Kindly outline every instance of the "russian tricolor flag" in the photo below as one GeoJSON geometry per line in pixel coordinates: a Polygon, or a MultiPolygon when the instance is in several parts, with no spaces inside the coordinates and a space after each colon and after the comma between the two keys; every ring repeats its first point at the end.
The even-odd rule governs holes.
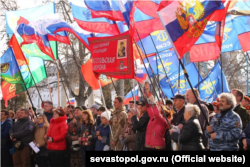
{"type": "Polygon", "coordinates": [[[75,98],[70,98],[69,101],[68,100],[66,104],[69,105],[75,105],[75,98]]]}
{"type": "Polygon", "coordinates": [[[74,19],[81,28],[87,31],[91,32],[104,33],[112,35],[116,35],[120,34],[119,30],[115,22],[105,18],[93,18],[91,14],[91,11],[87,8],[86,4],[82,1],[76,0],[71,0],[70,4],[71,6],[74,19]]]}
{"type": "Polygon", "coordinates": [[[104,17],[111,20],[116,21],[124,21],[124,19],[121,11],[120,10],[119,6],[117,1],[111,0],[101,0],[103,1],[97,0],[84,0],[85,3],[88,8],[91,12],[92,18],[97,18],[104,17]]]}
{"type": "Polygon", "coordinates": [[[42,52],[49,56],[54,60],[55,60],[55,58],[52,51],[48,38],[47,34],[42,34],[38,32],[36,32],[35,28],[29,25],[23,23],[19,25],[17,29],[18,34],[21,36],[24,41],[22,42],[20,46],[21,46],[25,44],[36,43],[38,47],[39,47],[42,52]]]}
{"type": "Polygon", "coordinates": [[[223,20],[224,15],[226,11],[223,2],[219,0],[215,1],[200,0],[196,0],[193,4],[188,1],[170,1],[167,6],[160,10],[158,13],[163,25],[168,32],[180,56],[181,59],[184,54],[188,52],[202,34],[205,28],[208,21],[219,21],[223,20]]]}
{"type": "Polygon", "coordinates": [[[134,97],[135,95],[135,100],[139,101],[137,100],[139,100],[139,96],[138,92],[139,94],[138,87],[137,85],[136,87],[129,92],[124,98],[124,103],[122,104],[126,105],[129,104],[129,101],[134,101],[134,97]]]}

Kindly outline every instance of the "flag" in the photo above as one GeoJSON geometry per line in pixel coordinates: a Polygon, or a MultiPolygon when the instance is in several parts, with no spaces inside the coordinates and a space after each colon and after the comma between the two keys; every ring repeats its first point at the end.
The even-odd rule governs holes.
{"type": "Polygon", "coordinates": [[[23,84],[23,82],[21,74],[17,63],[13,52],[11,47],[9,48],[8,48],[6,52],[1,56],[1,75],[2,79],[9,83],[14,84],[23,84]]]}
{"type": "Polygon", "coordinates": [[[91,12],[86,6],[84,2],[77,0],[71,0],[71,2],[70,3],[74,19],[81,28],[87,31],[101,33],[106,33],[112,35],[118,35],[119,33],[119,31],[117,25],[116,26],[115,22],[105,18],[94,18],[91,16],[91,12]]]}
{"type": "Polygon", "coordinates": [[[190,53],[190,61],[193,62],[200,62],[204,61],[215,60],[219,58],[221,51],[221,47],[223,42],[224,26],[225,26],[226,12],[230,3],[227,3],[226,7],[225,8],[225,12],[223,13],[222,20],[217,22],[213,22],[212,24],[207,24],[207,25],[204,30],[203,33],[196,42],[191,48],[190,53]]]}
{"type": "Polygon", "coordinates": [[[205,28],[208,21],[221,21],[225,12],[226,12],[222,1],[209,1],[197,0],[192,4],[188,1],[173,1],[167,4],[167,6],[160,10],[158,13],[163,25],[168,32],[181,58],[182,58],[185,53],[189,51],[202,34],[205,28]]]}
{"type": "MultiPolygon", "coordinates": [[[[5,15],[6,25],[6,32],[9,36],[10,39],[15,32],[16,32],[16,28],[18,24],[18,20],[23,21],[23,20],[27,20],[26,23],[36,20],[42,16],[53,14],[55,13],[55,3],[50,3],[45,5],[32,8],[25,9],[13,11],[7,11],[5,15]],[[25,18],[20,20],[20,17],[25,18]]],[[[39,55],[37,54],[41,55],[39,56],[46,55],[42,53],[40,49],[34,49],[36,50],[30,49],[33,48],[38,48],[36,45],[36,44],[29,44],[31,45],[35,45],[30,48],[28,49],[29,55],[39,55]]],[[[56,49],[57,51],[57,46],[55,41],[51,41],[49,42],[53,51],[55,58],[57,58],[57,54],[56,49]]],[[[18,38],[20,37],[16,36],[17,40],[18,38]]]]}
{"type": "Polygon", "coordinates": [[[165,30],[157,30],[159,31],[155,31],[149,34],[152,36],[148,36],[142,39],[141,38],[141,42],[139,41],[136,43],[139,45],[143,52],[145,54],[144,50],[145,48],[146,54],[150,54],[163,51],[169,49],[173,47],[167,34],[165,30]],[[141,43],[142,41],[142,45],[141,43]],[[144,49],[143,48],[144,46],[144,49]]]}
{"type": "Polygon", "coordinates": [[[71,33],[75,35],[83,44],[87,49],[89,49],[89,45],[88,40],[87,38],[93,36],[91,32],[86,31],[80,28],[78,24],[75,22],[73,22],[70,26],[68,23],[61,19],[58,19],[57,22],[55,22],[49,26],[48,25],[47,29],[54,34],[59,32],[63,32],[66,31],[71,33]]]}
{"type": "MultiPolygon", "coordinates": [[[[184,71],[182,69],[180,72],[180,86],[177,85],[179,85],[178,82],[179,75],[178,71],[175,72],[168,76],[169,80],[169,82],[164,76],[164,78],[160,80],[160,85],[162,89],[164,94],[169,98],[174,96],[176,94],[178,93],[178,88],[180,88],[180,94],[185,94],[187,89],[190,89],[190,86],[186,80],[184,75],[184,71]],[[170,86],[171,86],[174,93],[174,95],[172,93],[170,86]]],[[[189,79],[193,87],[195,87],[198,83],[198,76],[200,81],[202,80],[202,78],[198,72],[198,71],[194,63],[191,63],[185,66],[185,68],[189,75],[189,79]]]]}
{"type": "MultiPolygon", "coordinates": [[[[21,47],[25,44],[36,43],[39,48],[42,52],[50,57],[54,60],[55,60],[55,58],[53,54],[53,52],[50,45],[47,34],[45,30],[38,30],[38,24],[37,27],[32,27],[37,23],[31,24],[27,25],[23,23],[22,23],[18,26],[17,30],[18,34],[22,37],[23,41],[20,45],[21,47]]],[[[41,24],[40,26],[42,26],[41,24]]]]}
{"type": "Polygon", "coordinates": [[[121,11],[127,26],[130,27],[130,14],[133,8],[134,2],[134,0],[118,0],[117,2],[120,9],[120,11],[121,11]]]}
{"type": "Polygon", "coordinates": [[[25,84],[26,82],[26,87],[29,88],[36,84],[47,78],[46,67],[45,69],[45,64],[44,60],[38,57],[32,57],[26,56],[28,63],[29,61],[29,68],[28,70],[28,66],[26,65],[24,65],[20,66],[20,70],[22,74],[25,84]],[[35,82],[35,84],[33,80],[32,77],[34,78],[35,82]],[[31,75],[30,73],[31,70],[32,75],[31,77],[31,75]]]}
{"type": "MultiPolygon", "coordinates": [[[[211,102],[216,101],[217,96],[216,95],[214,88],[215,86],[216,91],[218,95],[222,93],[222,81],[223,79],[223,92],[227,93],[230,92],[230,89],[228,85],[227,81],[225,77],[224,72],[222,72],[222,79],[221,77],[221,66],[219,60],[214,67],[212,69],[207,77],[199,83],[199,89],[200,99],[207,102],[211,102]],[[214,84],[214,87],[213,86],[214,84]]],[[[196,88],[198,89],[198,85],[196,88]]]]}
{"type": "Polygon", "coordinates": [[[250,15],[250,1],[248,0],[234,0],[233,2],[232,0],[228,9],[228,14],[239,15],[250,15]]]}
{"type": "Polygon", "coordinates": [[[93,18],[97,18],[104,17],[111,20],[118,21],[124,21],[124,19],[121,11],[120,10],[119,5],[118,7],[118,2],[113,0],[101,0],[103,1],[98,0],[94,0],[88,1],[90,0],[84,0],[85,3],[88,8],[91,12],[92,19],[93,18]]]}
{"type": "Polygon", "coordinates": [[[75,105],[75,98],[69,98],[69,102],[68,100],[66,104],[69,105],[75,105]]]}
{"type": "MultiPolygon", "coordinates": [[[[112,82],[111,78],[104,75],[99,75],[98,77],[94,74],[92,66],[92,59],[89,59],[83,66],[82,64],[81,71],[83,76],[85,81],[86,81],[93,90],[96,90],[100,88],[98,81],[99,78],[101,84],[101,88],[102,87],[107,85],[111,83],[112,83],[112,82]]],[[[113,78],[113,82],[117,80],[116,78],[113,78]]]]}
{"type": "Polygon", "coordinates": [[[50,32],[48,32],[47,36],[48,34],[48,40],[51,41],[56,41],[70,45],[70,41],[66,32],[64,31],[60,32],[55,33],[57,34],[53,34],[50,32]]]}
{"type": "Polygon", "coordinates": [[[134,79],[139,82],[142,83],[147,79],[147,74],[145,68],[141,62],[140,59],[135,59],[135,77],[134,79]]]}
{"type": "Polygon", "coordinates": [[[238,35],[235,29],[236,28],[239,26],[237,25],[234,26],[233,21],[231,15],[230,15],[228,16],[227,16],[224,29],[223,40],[221,52],[229,52],[239,50],[241,50],[241,46],[238,38],[238,35]]]}
{"type": "Polygon", "coordinates": [[[146,37],[150,35],[150,33],[151,33],[157,30],[163,30],[164,28],[161,24],[159,18],[155,18],[147,15],[142,12],[138,9],[134,7],[133,8],[130,14],[130,30],[131,36],[136,40],[134,41],[139,41],[139,39],[141,38],[141,39],[146,37]],[[136,30],[138,31],[140,38],[138,37],[136,30]]]}
{"type": "Polygon", "coordinates": [[[21,93],[25,91],[26,91],[26,89],[24,85],[22,84],[12,84],[5,81],[3,81],[1,85],[2,97],[5,102],[5,107],[8,107],[8,100],[17,96],[21,93]]]}
{"type": "Polygon", "coordinates": [[[238,38],[243,52],[246,52],[250,50],[250,43],[249,45],[250,41],[250,16],[233,16],[232,14],[233,21],[232,19],[234,28],[235,29],[238,35],[238,38]]]}
{"type": "Polygon", "coordinates": [[[20,47],[16,37],[14,33],[14,36],[13,34],[9,42],[9,47],[12,47],[16,60],[19,66],[21,66],[26,64],[26,65],[28,64],[26,59],[20,47]]]}
{"type": "Polygon", "coordinates": [[[123,104],[125,105],[129,104],[129,101],[134,101],[134,96],[135,98],[135,100],[138,101],[139,99],[139,97],[138,94],[139,96],[138,85],[130,91],[124,98],[124,100],[123,104]]]}
{"type": "MultiPolygon", "coordinates": [[[[151,69],[148,64],[150,64],[152,68],[155,75],[164,74],[170,75],[174,72],[178,70],[179,65],[179,61],[174,51],[173,50],[171,51],[166,50],[161,52],[155,56],[150,57],[148,58],[149,62],[148,62],[146,58],[143,60],[147,67],[148,66],[148,68],[147,69],[149,73],[150,78],[151,77],[153,77],[153,75],[151,71],[151,69]],[[163,67],[162,65],[163,63],[163,67]],[[166,73],[164,72],[166,71],[166,73]],[[165,71],[164,70],[165,68],[165,71]]],[[[146,74],[146,71],[145,72],[146,74]]]]}
{"type": "Polygon", "coordinates": [[[144,13],[148,15],[153,17],[158,18],[157,11],[162,0],[146,0],[148,1],[142,0],[137,0],[136,2],[135,0],[134,6],[140,10],[144,13]]]}

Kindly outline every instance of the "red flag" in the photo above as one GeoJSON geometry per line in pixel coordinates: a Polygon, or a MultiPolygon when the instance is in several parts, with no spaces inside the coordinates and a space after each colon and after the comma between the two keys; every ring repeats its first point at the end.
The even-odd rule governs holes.
{"type": "MultiPolygon", "coordinates": [[[[86,82],[91,86],[93,90],[96,90],[100,88],[98,81],[98,79],[100,80],[101,86],[102,87],[107,85],[111,83],[112,81],[110,77],[104,75],[100,75],[99,78],[96,76],[94,72],[93,73],[92,63],[92,59],[89,59],[81,68],[82,74],[86,82]]],[[[119,80],[117,78],[113,78],[113,81],[119,80]]]]}
{"type": "Polygon", "coordinates": [[[128,32],[122,34],[114,36],[106,37],[96,37],[88,38],[90,49],[92,55],[93,63],[93,70],[95,73],[107,75],[107,76],[121,79],[125,79],[134,78],[134,62],[132,44],[132,39],[128,32]]]}
{"type": "Polygon", "coordinates": [[[3,80],[1,87],[2,91],[2,95],[5,102],[5,106],[8,107],[8,100],[17,96],[21,93],[25,91],[22,87],[21,84],[14,84],[8,83],[4,81],[3,80]]]}
{"type": "Polygon", "coordinates": [[[9,47],[11,46],[14,52],[17,62],[19,66],[26,65],[28,64],[26,59],[22,51],[16,38],[15,34],[13,34],[11,38],[9,43],[9,47]]]}

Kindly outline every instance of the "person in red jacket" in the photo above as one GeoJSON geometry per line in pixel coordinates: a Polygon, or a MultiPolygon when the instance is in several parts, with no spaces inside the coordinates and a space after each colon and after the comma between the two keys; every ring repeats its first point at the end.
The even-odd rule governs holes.
{"type": "MultiPolygon", "coordinates": [[[[147,126],[146,135],[145,146],[146,150],[153,150],[151,151],[158,150],[164,150],[165,148],[165,133],[166,131],[169,127],[165,118],[164,117],[162,112],[157,109],[159,108],[155,106],[157,105],[150,105],[150,107],[147,107],[147,111],[150,118],[150,119],[147,126]]],[[[163,105],[163,109],[166,114],[167,110],[163,105]]]]}
{"type": "Polygon", "coordinates": [[[51,118],[50,123],[50,125],[48,131],[47,136],[45,136],[47,140],[47,148],[49,151],[49,156],[50,162],[52,167],[55,167],[64,166],[64,156],[66,148],[66,137],[68,130],[68,126],[66,122],[67,118],[63,109],[56,109],[54,110],[53,111],[53,118],[51,118]]]}

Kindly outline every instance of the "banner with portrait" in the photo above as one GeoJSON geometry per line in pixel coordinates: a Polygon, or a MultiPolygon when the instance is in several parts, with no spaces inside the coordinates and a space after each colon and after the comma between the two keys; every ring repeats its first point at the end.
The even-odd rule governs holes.
{"type": "Polygon", "coordinates": [[[128,32],[122,34],[114,36],[108,37],[96,37],[88,38],[92,60],[93,71],[97,74],[102,74],[115,78],[123,79],[127,79],[134,78],[134,64],[132,43],[132,39],[129,34],[128,32]]]}

